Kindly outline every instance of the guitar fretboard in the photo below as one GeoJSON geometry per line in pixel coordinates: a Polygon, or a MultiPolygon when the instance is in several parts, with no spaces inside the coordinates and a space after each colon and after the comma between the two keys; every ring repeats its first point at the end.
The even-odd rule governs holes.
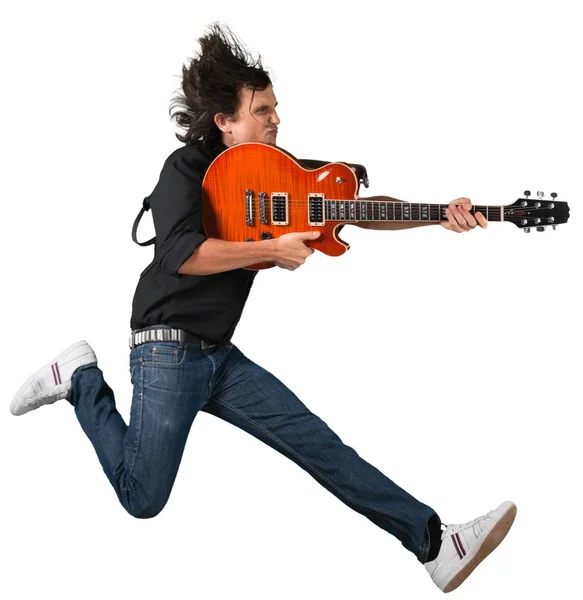
{"type": "MultiPolygon", "coordinates": [[[[346,200],[325,200],[325,221],[439,221],[448,220],[445,214],[448,204],[411,203],[392,201],[346,200]]],[[[469,211],[473,214],[479,211],[485,216],[488,221],[503,221],[503,206],[473,206],[469,211]]]]}

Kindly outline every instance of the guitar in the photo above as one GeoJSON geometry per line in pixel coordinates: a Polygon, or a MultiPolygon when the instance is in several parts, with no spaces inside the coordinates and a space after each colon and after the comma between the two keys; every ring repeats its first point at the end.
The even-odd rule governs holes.
{"type": "MultiPolygon", "coordinates": [[[[362,221],[397,221],[438,222],[447,220],[445,213],[448,204],[406,203],[379,196],[373,200],[358,198],[359,181],[352,169],[344,163],[330,163],[316,169],[304,169],[291,154],[280,148],[262,143],[249,142],[231,146],[216,157],[207,170],[202,184],[203,212],[203,223],[207,236],[228,241],[254,241],[270,239],[291,232],[318,230],[322,234],[316,239],[305,244],[330,256],[340,256],[351,246],[338,237],[337,229],[342,225],[362,221]]],[[[566,202],[556,201],[557,193],[552,193],[550,200],[543,200],[544,192],[538,192],[536,200],[530,198],[530,191],[525,191],[525,196],[510,205],[496,206],[473,206],[471,212],[481,211],[489,221],[510,222],[527,232],[533,227],[542,232],[546,227],[566,223],[569,217],[569,208],[566,202]]],[[[262,262],[246,267],[252,271],[276,266],[271,262],[262,262]]]]}

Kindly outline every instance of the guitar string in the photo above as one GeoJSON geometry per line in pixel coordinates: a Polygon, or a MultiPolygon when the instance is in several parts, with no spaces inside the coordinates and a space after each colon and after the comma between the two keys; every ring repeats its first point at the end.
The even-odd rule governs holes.
{"type": "MultiPolygon", "coordinates": [[[[556,211],[557,207],[551,208],[542,206],[540,207],[512,207],[512,205],[473,205],[470,211],[485,210],[498,210],[502,209],[513,212],[538,211],[549,210],[556,211]]],[[[431,211],[439,207],[439,210],[447,208],[449,204],[414,203],[398,202],[388,202],[386,207],[393,206],[407,206],[416,208],[419,207],[429,207],[431,211]]],[[[288,202],[293,204],[294,207],[307,207],[310,203],[306,200],[295,200],[288,198],[288,202]]],[[[326,200],[326,202],[360,202],[362,201],[344,200],[326,200]]],[[[256,197],[253,202],[254,207],[259,206],[259,201],[256,197]]],[[[269,203],[271,199],[266,199],[266,208],[269,203]]],[[[378,205],[380,201],[366,201],[375,203],[378,205]]]]}

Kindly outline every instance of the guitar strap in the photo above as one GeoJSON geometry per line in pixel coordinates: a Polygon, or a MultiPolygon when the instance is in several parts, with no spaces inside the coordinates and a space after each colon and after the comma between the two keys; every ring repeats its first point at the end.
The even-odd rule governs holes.
{"type": "Polygon", "coordinates": [[[137,244],[141,246],[147,246],[153,244],[156,240],[155,236],[149,240],[145,242],[138,242],[136,236],[139,223],[145,211],[147,211],[150,209],[149,196],[148,196],[143,199],[142,207],[139,213],[136,218],[132,227],[132,240],[137,244]]]}
{"type": "MultiPolygon", "coordinates": [[[[147,246],[155,243],[156,239],[155,236],[149,240],[142,242],[137,242],[137,231],[139,223],[144,213],[150,209],[149,195],[143,199],[142,207],[133,224],[132,229],[132,240],[137,244],[141,246],[147,246]]],[[[359,182],[368,188],[369,186],[369,181],[366,169],[363,165],[349,163],[342,161],[334,161],[337,162],[341,162],[352,169],[359,182]]],[[[310,159],[296,159],[290,153],[290,155],[305,168],[312,169],[316,169],[331,163],[329,161],[322,161],[310,159]]]]}

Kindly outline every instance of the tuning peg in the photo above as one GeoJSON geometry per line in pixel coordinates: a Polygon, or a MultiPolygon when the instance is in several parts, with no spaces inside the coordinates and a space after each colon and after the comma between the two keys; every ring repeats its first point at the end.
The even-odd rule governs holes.
{"type": "Polygon", "coordinates": [[[557,193],[554,192],[549,195],[554,199],[557,197],[557,193]]]}
{"type": "Polygon", "coordinates": [[[556,230],[556,225],[552,225],[552,229],[555,230],[556,230]]]}
{"type": "Polygon", "coordinates": [[[537,194],[538,197],[542,199],[544,195],[544,192],[542,191],[538,191],[537,194]]]}
{"type": "Polygon", "coordinates": [[[530,227],[526,227],[522,230],[526,233],[529,233],[530,231],[530,227]]]}
{"type": "Polygon", "coordinates": [[[535,229],[537,229],[537,231],[545,231],[546,227],[544,226],[539,226],[535,229]]]}
{"type": "Polygon", "coordinates": [[[524,191],[524,195],[527,197],[528,197],[532,194],[531,193],[529,190],[525,190],[527,191],[524,191]]]}

